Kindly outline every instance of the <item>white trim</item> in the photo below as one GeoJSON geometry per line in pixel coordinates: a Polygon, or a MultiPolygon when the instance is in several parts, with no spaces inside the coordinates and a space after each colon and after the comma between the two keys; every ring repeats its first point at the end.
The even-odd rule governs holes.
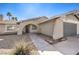
{"type": "Polygon", "coordinates": [[[76,24],[79,23],[79,21],[67,20],[62,20],[65,22],[72,23],[76,24]]]}

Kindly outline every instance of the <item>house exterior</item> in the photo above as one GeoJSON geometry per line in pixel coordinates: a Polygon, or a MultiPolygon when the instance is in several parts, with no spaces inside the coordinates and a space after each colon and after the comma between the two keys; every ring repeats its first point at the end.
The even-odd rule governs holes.
{"type": "Polygon", "coordinates": [[[13,21],[0,21],[0,34],[9,33],[17,33],[17,22],[13,21]]]}
{"type": "Polygon", "coordinates": [[[49,20],[45,22],[40,23],[39,26],[40,29],[39,32],[46,35],[53,37],[53,39],[56,39],[54,40],[59,39],[60,39],[60,38],[68,36],[75,35],[79,34],[79,21],[77,12],[71,12],[69,13],[68,13],[54,17],[53,17],[49,20]]]}
{"type": "Polygon", "coordinates": [[[48,18],[44,16],[40,17],[33,18],[25,20],[20,21],[12,20],[4,20],[2,15],[1,14],[0,21],[0,34],[4,34],[8,33],[6,34],[11,33],[18,33],[16,34],[21,35],[25,33],[37,33],[39,29],[38,24],[39,23],[46,21],[48,18]]]}
{"type": "Polygon", "coordinates": [[[48,20],[48,18],[44,16],[40,17],[38,17],[30,19],[24,20],[19,24],[19,28],[17,32],[18,35],[22,35],[24,33],[38,33],[39,32],[39,28],[38,24],[44,22],[48,20]]]}
{"type": "Polygon", "coordinates": [[[52,38],[56,40],[67,36],[78,35],[79,33],[79,11],[77,10],[73,10],[75,11],[71,11],[67,13],[55,16],[54,16],[49,19],[48,18],[44,16],[42,17],[38,17],[34,18],[21,21],[20,22],[13,20],[7,21],[3,20],[2,21],[3,17],[1,14],[0,19],[0,34],[5,33],[17,33],[17,35],[21,35],[27,33],[41,33],[52,37],[54,37],[52,38]]]}

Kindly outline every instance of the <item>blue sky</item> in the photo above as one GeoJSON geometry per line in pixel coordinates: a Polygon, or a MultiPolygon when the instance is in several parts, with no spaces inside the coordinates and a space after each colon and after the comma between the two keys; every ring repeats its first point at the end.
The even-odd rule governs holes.
{"type": "Polygon", "coordinates": [[[61,4],[63,3],[24,3],[26,4],[22,3],[3,3],[1,4],[0,2],[0,14],[3,14],[6,19],[8,19],[7,15],[6,17],[7,12],[10,12],[14,15],[12,16],[18,16],[16,17],[20,20],[24,20],[30,18],[41,16],[45,16],[49,17],[60,14],[70,11],[75,9],[79,9],[79,4],[75,3],[77,4],[69,3],[71,4],[65,3],[61,4]]]}

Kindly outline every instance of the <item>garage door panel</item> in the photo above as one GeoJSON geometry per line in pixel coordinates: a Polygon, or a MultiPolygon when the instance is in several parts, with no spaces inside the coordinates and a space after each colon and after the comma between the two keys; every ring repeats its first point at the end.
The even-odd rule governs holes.
{"type": "Polygon", "coordinates": [[[64,28],[63,26],[64,30],[64,36],[67,36],[76,35],[77,27],[77,25],[72,23],[64,23],[64,28]]]}

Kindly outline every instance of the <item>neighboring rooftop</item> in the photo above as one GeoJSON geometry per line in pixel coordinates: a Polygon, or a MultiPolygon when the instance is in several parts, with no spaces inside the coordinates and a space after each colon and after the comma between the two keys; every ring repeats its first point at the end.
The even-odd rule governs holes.
{"type": "Polygon", "coordinates": [[[0,21],[0,24],[17,24],[17,21],[10,21],[2,20],[4,21],[0,21]]]}
{"type": "Polygon", "coordinates": [[[30,21],[35,20],[33,21],[38,20],[41,18],[44,18],[49,19],[45,16],[40,16],[42,17],[38,17],[27,19],[28,20],[23,20],[20,22],[22,22],[30,21]]]}

